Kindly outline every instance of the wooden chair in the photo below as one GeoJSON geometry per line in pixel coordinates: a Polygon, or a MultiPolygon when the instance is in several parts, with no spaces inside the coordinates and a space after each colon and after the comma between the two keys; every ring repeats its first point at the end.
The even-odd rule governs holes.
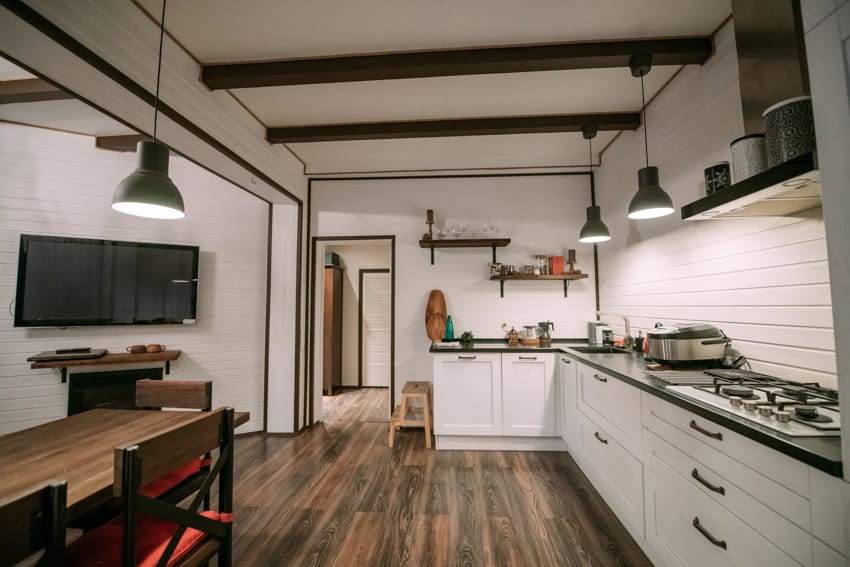
{"type": "Polygon", "coordinates": [[[65,516],[67,484],[63,481],[50,483],[30,490],[8,500],[0,502],[0,567],[7,567],[16,564],[39,551],[44,550],[43,554],[34,565],[46,567],[56,567],[64,565],[65,539],[65,516]]]}
{"type": "Polygon", "coordinates": [[[115,449],[114,495],[122,500],[122,515],[106,525],[96,528],[68,546],[66,557],[68,566],[110,565],[154,567],[201,565],[217,554],[219,567],[230,567],[232,560],[233,450],[234,412],[232,408],[224,408],[200,414],[191,422],[115,449]],[[185,508],[144,494],[141,487],[172,469],[176,463],[190,462],[196,455],[214,451],[218,447],[219,452],[200,489],[185,508]],[[198,511],[203,500],[218,481],[218,510],[198,511]]]}
{"type": "Polygon", "coordinates": [[[143,379],[136,382],[135,404],[138,409],[160,409],[164,407],[186,409],[195,409],[205,411],[210,411],[212,407],[212,381],[192,381],[158,380],[143,379]]]}
{"type": "MultiPolygon", "coordinates": [[[[212,381],[187,381],[142,379],[136,382],[135,406],[140,409],[153,409],[160,410],[164,408],[193,409],[210,412],[212,404],[212,381]]],[[[209,469],[210,455],[206,454],[190,461],[180,467],[170,471],[143,487],[143,491],[147,496],[162,498],[172,502],[179,502],[193,493],[200,487],[201,479],[209,469]]],[[[208,498],[205,502],[205,508],[209,508],[208,498]]]]}

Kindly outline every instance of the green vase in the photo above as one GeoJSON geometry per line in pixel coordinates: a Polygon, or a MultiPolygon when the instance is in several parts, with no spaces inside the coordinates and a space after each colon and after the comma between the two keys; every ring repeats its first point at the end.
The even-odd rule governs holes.
{"type": "Polygon", "coordinates": [[[450,314],[447,318],[445,332],[443,340],[446,341],[454,341],[454,332],[452,318],[450,314]]]}

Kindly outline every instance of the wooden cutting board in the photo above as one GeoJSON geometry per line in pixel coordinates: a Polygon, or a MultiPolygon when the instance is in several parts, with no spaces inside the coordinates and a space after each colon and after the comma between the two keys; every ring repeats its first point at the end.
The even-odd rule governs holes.
{"type": "Polygon", "coordinates": [[[425,317],[426,331],[429,338],[434,342],[439,341],[444,335],[446,327],[447,311],[444,297],[442,291],[438,290],[431,290],[426,307],[425,317]]]}

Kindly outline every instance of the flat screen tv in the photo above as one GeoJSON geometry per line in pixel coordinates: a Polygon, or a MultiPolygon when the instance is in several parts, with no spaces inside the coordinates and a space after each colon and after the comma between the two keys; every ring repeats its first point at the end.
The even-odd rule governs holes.
{"type": "Polygon", "coordinates": [[[21,235],[20,244],[14,323],[16,327],[164,324],[194,324],[196,316],[199,248],[195,246],[187,246],[32,235],[21,235]]]}

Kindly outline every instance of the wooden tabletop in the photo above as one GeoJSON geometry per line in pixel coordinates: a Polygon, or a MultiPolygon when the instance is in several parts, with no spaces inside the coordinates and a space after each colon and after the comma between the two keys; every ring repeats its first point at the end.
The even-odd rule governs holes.
{"type": "MultiPolygon", "coordinates": [[[[0,437],[0,501],[37,484],[50,480],[65,480],[68,484],[67,503],[69,520],[107,501],[112,496],[114,448],[152,434],[185,424],[198,417],[198,412],[96,409],[0,437]]],[[[249,420],[248,412],[238,412],[235,417],[235,424],[240,425],[249,420]]]]}

